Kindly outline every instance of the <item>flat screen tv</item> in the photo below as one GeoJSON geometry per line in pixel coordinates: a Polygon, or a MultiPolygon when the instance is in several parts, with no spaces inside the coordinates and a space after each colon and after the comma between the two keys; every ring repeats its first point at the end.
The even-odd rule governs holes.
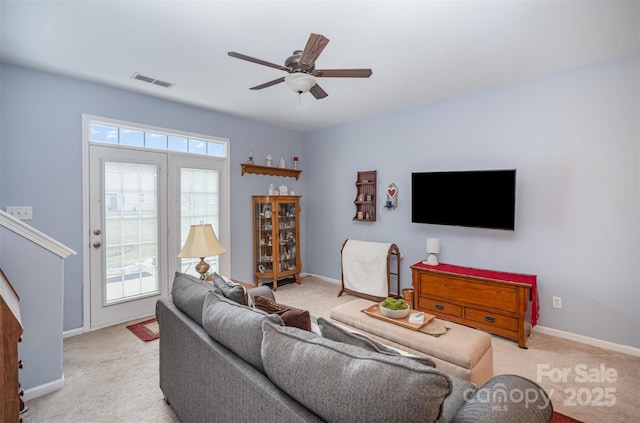
{"type": "Polygon", "coordinates": [[[511,230],[515,230],[516,173],[515,169],[505,170],[445,171],[437,172],[412,172],[412,222],[420,223],[511,230]]]}

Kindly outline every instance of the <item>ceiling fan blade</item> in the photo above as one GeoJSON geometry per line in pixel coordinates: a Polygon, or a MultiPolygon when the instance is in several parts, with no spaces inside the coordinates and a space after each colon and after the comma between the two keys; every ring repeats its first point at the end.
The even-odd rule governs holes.
{"type": "Polygon", "coordinates": [[[317,99],[321,99],[326,97],[329,95],[317,84],[311,88],[309,92],[317,99]]]}
{"type": "Polygon", "coordinates": [[[259,59],[248,56],[240,53],[234,52],[228,52],[229,56],[243,60],[274,68],[282,70],[288,72],[292,72],[289,68],[276,64],[259,59]]]}
{"type": "Polygon", "coordinates": [[[259,90],[265,88],[284,82],[285,78],[283,77],[277,79],[249,88],[252,90],[259,90]]]}
{"type": "Polygon", "coordinates": [[[372,69],[324,69],[322,70],[316,70],[311,73],[317,77],[340,77],[363,78],[369,78],[372,74],[372,69]]]}
{"type": "Polygon", "coordinates": [[[315,63],[315,61],[329,42],[329,39],[320,34],[316,34],[312,33],[309,38],[307,43],[304,49],[301,54],[300,61],[299,60],[300,66],[304,69],[309,69],[313,67],[315,63]]]}

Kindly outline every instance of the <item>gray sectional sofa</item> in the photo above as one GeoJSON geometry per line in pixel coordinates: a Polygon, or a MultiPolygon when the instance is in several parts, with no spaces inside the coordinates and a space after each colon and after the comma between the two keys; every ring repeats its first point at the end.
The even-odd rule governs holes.
{"type": "MultiPolygon", "coordinates": [[[[156,309],[160,330],[159,371],[160,386],[168,403],[183,423],[208,422],[404,422],[549,422],[554,411],[548,395],[534,382],[515,375],[497,375],[481,387],[435,369],[428,359],[403,356],[361,335],[352,335],[328,321],[320,319],[320,334],[286,326],[278,315],[269,314],[229,299],[231,295],[188,275],[176,273],[171,298],[159,299],[156,309]]],[[[275,299],[268,286],[249,290],[249,294],[275,299]]]]}

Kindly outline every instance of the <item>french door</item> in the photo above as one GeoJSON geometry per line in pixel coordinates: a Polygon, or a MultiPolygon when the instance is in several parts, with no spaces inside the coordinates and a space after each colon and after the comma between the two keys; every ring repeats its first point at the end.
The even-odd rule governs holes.
{"type": "Polygon", "coordinates": [[[167,293],[167,188],[167,155],[162,153],[91,145],[89,154],[90,178],[90,327],[96,328],[152,314],[158,297],[167,293]]]}
{"type": "MultiPolygon", "coordinates": [[[[156,300],[168,294],[175,270],[199,276],[194,268],[200,259],[178,259],[177,255],[187,236],[191,224],[211,223],[221,242],[228,247],[227,219],[223,219],[220,204],[227,197],[222,195],[225,161],[184,155],[91,144],[89,148],[89,233],[90,275],[89,326],[93,329],[154,314],[156,300]]],[[[213,271],[229,274],[229,260],[228,255],[206,258],[213,271]]]]}

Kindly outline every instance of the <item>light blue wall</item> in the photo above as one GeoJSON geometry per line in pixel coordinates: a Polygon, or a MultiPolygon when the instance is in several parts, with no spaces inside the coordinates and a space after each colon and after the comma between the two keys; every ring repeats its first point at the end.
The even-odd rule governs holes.
{"type": "Polygon", "coordinates": [[[401,287],[411,286],[410,265],[425,258],[425,238],[441,238],[440,261],[459,265],[538,275],[541,308],[539,325],[640,348],[640,170],[640,70],[638,57],[578,69],[480,92],[434,104],[391,113],[358,122],[316,131],[307,136],[305,156],[313,158],[304,169],[307,174],[307,271],[340,280],[340,247],[347,238],[397,243],[402,253],[401,287]],[[410,173],[416,171],[487,169],[517,168],[517,224],[515,232],[410,223],[411,193],[410,173]],[[394,181],[399,189],[397,211],[380,209],[376,223],[353,222],[356,171],[378,170],[378,199],[383,198],[385,185],[394,181]],[[563,309],[552,309],[552,296],[563,297],[563,309]]]}
{"type": "Polygon", "coordinates": [[[42,248],[31,241],[3,227],[0,227],[0,263],[3,271],[20,297],[20,312],[23,329],[22,341],[18,345],[20,358],[25,364],[20,373],[20,382],[28,397],[28,389],[47,384],[57,384],[61,386],[63,378],[62,294],[63,296],[62,282],[65,262],[60,257],[42,248]],[[46,274],[39,271],[33,264],[38,265],[47,270],[46,274]]]}
{"type": "Polygon", "coordinates": [[[410,286],[410,265],[425,257],[425,237],[440,237],[442,262],[500,270],[537,274],[542,305],[539,325],[640,348],[640,269],[640,198],[639,59],[634,58],[577,69],[480,92],[430,105],[417,107],[306,134],[285,130],[235,117],[94,84],[7,65],[1,67],[0,207],[31,204],[34,208],[33,226],[80,253],[65,260],[64,329],[68,330],[82,326],[81,113],[230,138],[231,142],[232,276],[250,282],[252,261],[250,195],[264,193],[268,184],[285,184],[303,195],[303,271],[340,280],[340,247],[345,238],[396,242],[403,253],[401,276],[402,287],[410,286]],[[517,231],[513,232],[414,224],[410,223],[410,171],[493,168],[518,168],[517,231]],[[353,222],[356,171],[378,169],[378,198],[382,197],[385,184],[395,181],[399,190],[399,208],[394,211],[379,211],[376,223],[353,222]],[[245,161],[251,143],[258,161],[270,152],[274,157],[300,155],[303,172],[300,180],[240,174],[239,164],[245,161]],[[563,309],[551,309],[551,296],[563,297],[563,309]]]}
{"type": "MultiPolygon", "coordinates": [[[[257,163],[264,163],[264,157],[270,152],[274,158],[300,156],[302,168],[305,164],[302,133],[279,128],[236,117],[92,83],[66,78],[6,64],[0,66],[1,109],[0,172],[0,207],[23,205],[33,207],[33,219],[27,223],[79,253],[65,260],[64,312],[64,330],[83,327],[83,290],[82,183],[81,114],[88,114],[166,128],[222,137],[230,139],[231,169],[231,277],[251,282],[253,253],[252,244],[251,195],[266,194],[270,182],[275,185],[286,184],[290,189],[304,195],[305,171],[299,179],[251,175],[240,176],[240,163],[245,162],[252,144],[257,163]]],[[[305,264],[305,245],[303,236],[302,259],[305,264]]],[[[43,297],[42,302],[51,300],[43,297]]],[[[304,212],[301,217],[304,226],[304,212]]]]}

